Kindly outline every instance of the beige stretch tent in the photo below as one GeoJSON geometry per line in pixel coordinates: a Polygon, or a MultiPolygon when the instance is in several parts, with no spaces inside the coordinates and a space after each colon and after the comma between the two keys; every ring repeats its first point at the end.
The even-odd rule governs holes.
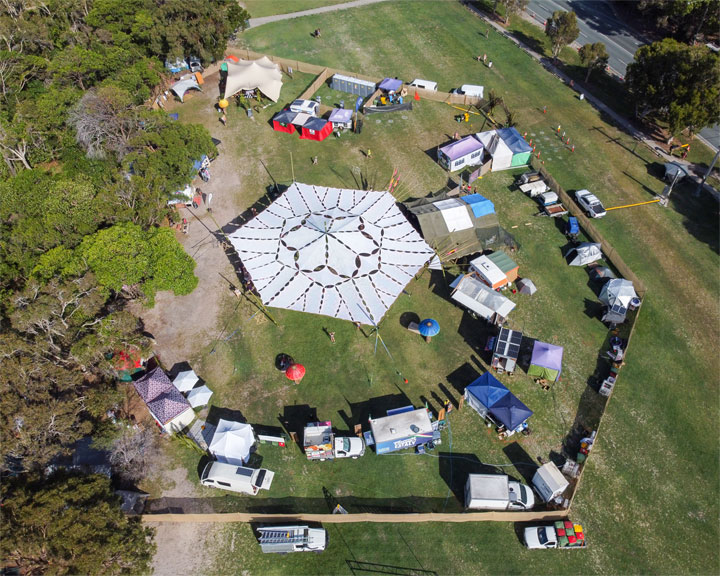
{"type": "Polygon", "coordinates": [[[255,61],[240,60],[237,62],[227,61],[228,72],[224,97],[228,98],[242,90],[249,90],[258,89],[267,97],[275,102],[279,99],[282,82],[282,73],[280,67],[265,56],[255,61]]]}

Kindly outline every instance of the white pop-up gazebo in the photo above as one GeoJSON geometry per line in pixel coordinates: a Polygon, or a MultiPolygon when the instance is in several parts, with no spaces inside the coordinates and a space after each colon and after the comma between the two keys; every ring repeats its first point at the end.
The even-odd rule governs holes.
{"type": "Polygon", "coordinates": [[[230,235],[230,240],[251,277],[264,305],[330,316],[367,324],[378,323],[414,275],[433,257],[434,253],[399,210],[392,195],[386,192],[339,189],[294,183],[277,200],[255,218],[230,235]]]}
{"type": "Polygon", "coordinates": [[[218,423],[213,437],[208,448],[210,453],[220,462],[241,466],[249,459],[251,449],[255,442],[254,433],[251,425],[221,419],[218,423]]]}

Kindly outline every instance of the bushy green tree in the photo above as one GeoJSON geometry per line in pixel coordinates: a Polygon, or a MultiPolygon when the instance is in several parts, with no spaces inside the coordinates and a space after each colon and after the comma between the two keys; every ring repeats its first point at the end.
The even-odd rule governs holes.
{"type": "Polygon", "coordinates": [[[575,12],[559,11],[555,11],[550,18],[546,21],[545,32],[551,41],[553,59],[557,59],[558,55],[563,47],[569,45],[577,39],[579,35],[579,29],[575,12]]]}
{"type": "Polygon", "coordinates": [[[602,70],[606,68],[609,58],[605,46],[601,41],[596,43],[588,43],[582,46],[579,52],[580,60],[587,69],[585,80],[587,83],[593,70],[602,70]]]}
{"type": "Polygon", "coordinates": [[[629,65],[626,80],[629,91],[636,105],[636,114],[640,117],[648,117],[667,121],[671,134],[675,135],[687,127],[697,131],[715,122],[720,114],[720,58],[705,46],[689,46],[671,39],[665,40],[641,47],[636,53],[634,62],[629,65]]]}
{"type": "Polygon", "coordinates": [[[58,473],[48,479],[38,478],[25,485],[17,481],[3,482],[2,530],[0,541],[0,552],[4,559],[19,565],[25,574],[102,574],[115,575],[148,573],[154,551],[153,530],[143,526],[139,518],[128,517],[121,511],[119,499],[113,492],[108,478],[100,475],[80,476],[58,473]]]}

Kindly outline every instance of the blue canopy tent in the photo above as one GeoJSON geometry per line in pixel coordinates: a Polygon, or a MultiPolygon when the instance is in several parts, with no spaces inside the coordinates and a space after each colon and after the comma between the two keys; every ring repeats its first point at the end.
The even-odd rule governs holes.
{"type": "Polygon", "coordinates": [[[491,374],[486,372],[465,388],[464,399],[485,420],[489,415],[492,421],[502,424],[510,434],[522,428],[533,412],[491,374]]]}
{"type": "Polygon", "coordinates": [[[495,403],[489,410],[492,417],[510,431],[514,431],[521,427],[526,420],[534,413],[510,392],[495,403]]]}

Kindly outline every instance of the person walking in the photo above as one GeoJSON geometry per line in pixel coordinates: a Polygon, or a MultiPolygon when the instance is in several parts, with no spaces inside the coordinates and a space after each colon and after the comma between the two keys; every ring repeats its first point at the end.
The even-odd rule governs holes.
{"type": "Polygon", "coordinates": [[[372,153],[371,149],[368,149],[366,155],[366,156],[368,159],[372,159],[372,153]]]}
{"type": "Polygon", "coordinates": [[[225,112],[223,110],[223,112],[220,118],[221,123],[225,126],[227,125],[227,117],[225,112]]]}

